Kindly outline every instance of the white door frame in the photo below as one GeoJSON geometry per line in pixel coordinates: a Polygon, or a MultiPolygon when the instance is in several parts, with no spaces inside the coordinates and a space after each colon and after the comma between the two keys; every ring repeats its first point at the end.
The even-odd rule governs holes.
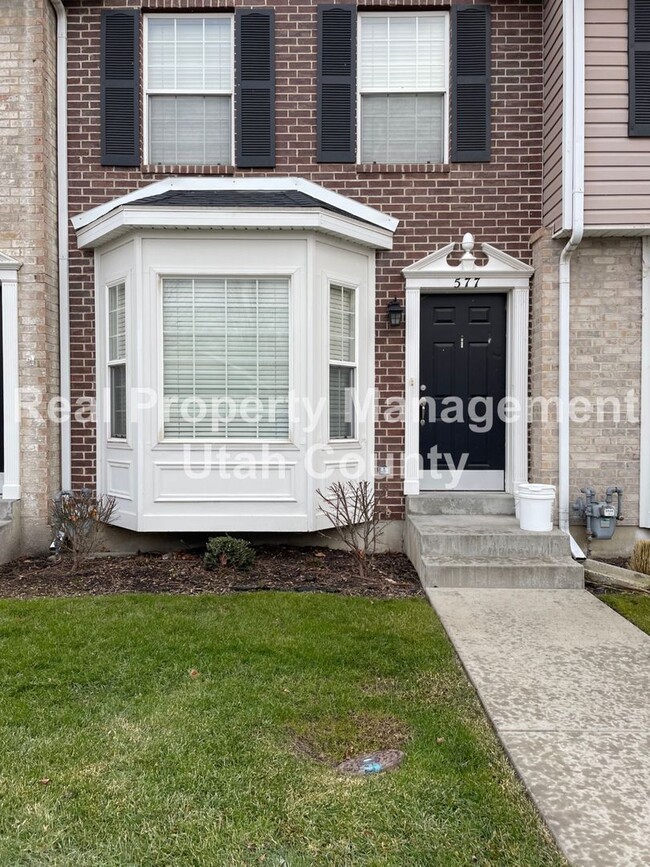
{"type": "Polygon", "coordinates": [[[0,278],[2,302],[2,341],[3,363],[3,404],[2,408],[4,423],[4,473],[0,490],[0,497],[5,500],[19,500],[21,495],[20,480],[20,426],[19,381],[18,324],[18,272],[22,264],[0,252],[0,278]]]}
{"type": "Polygon", "coordinates": [[[420,302],[422,293],[455,294],[489,292],[507,292],[506,349],[506,397],[511,399],[512,412],[506,424],[505,463],[505,491],[513,493],[516,485],[528,480],[528,421],[527,417],[530,278],[534,271],[532,267],[487,244],[482,244],[481,249],[487,258],[485,264],[478,264],[473,254],[474,239],[467,233],[461,245],[464,252],[459,265],[449,265],[448,256],[457,249],[455,244],[449,244],[403,270],[406,282],[405,431],[404,478],[404,495],[418,495],[421,488],[419,441],[419,411],[420,389],[419,363],[420,345],[420,302]]]}

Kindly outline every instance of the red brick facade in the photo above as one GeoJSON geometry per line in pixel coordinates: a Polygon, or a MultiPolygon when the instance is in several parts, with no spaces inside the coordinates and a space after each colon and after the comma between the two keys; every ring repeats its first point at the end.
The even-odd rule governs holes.
{"type": "MultiPolygon", "coordinates": [[[[317,164],[316,159],[316,3],[295,3],[279,0],[269,3],[276,9],[276,168],[272,171],[168,167],[164,170],[107,168],[100,166],[99,80],[100,10],[122,6],[142,7],[137,0],[97,2],[74,0],[66,3],[69,25],[69,149],[70,211],[73,215],[173,173],[301,176],[400,219],[392,251],[377,253],[377,385],[380,407],[388,396],[403,394],[404,330],[387,327],[386,306],[392,296],[403,297],[402,268],[467,231],[525,261],[532,259],[529,238],[541,226],[542,76],[542,4],[535,2],[492,2],[492,162],[441,166],[317,164]]],[[[79,251],[71,231],[70,277],[72,398],[94,397],[95,388],[93,252],[79,251]]],[[[72,423],[73,485],[92,484],[95,472],[95,431],[93,423],[72,423]]],[[[148,0],[142,10],[232,10],[234,4],[211,0],[148,0]]],[[[396,461],[403,448],[403,431],[394,424],[377,430],[376,452],[379,465],[391,454],[396,461]]],[[[402,482],[395,476],[380,483],[383,504],[397,519],[403,512],[402,482]]],[[[360,8],[445,8],[445,4],[412,0],[407,5],[381,0],[360,8]]]]}

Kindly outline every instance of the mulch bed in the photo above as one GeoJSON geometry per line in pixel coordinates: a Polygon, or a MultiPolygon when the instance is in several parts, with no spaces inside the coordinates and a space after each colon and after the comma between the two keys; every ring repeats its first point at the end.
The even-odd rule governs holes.
{"type": "Polygon", "coordinates": [[[362,580],[359,576],[355,561],[347,552],[323,548],[302,548],[287,546],[259,546],[256,561],[251,571],[241,572],[227,568],[209,572],[203,567],[202,552],[186,552],[163,554],[141,554],[123,557],[97,557],[84,563],[75,575],[70,573],[70,561],[64,557],[58,563],[46,558],[22,558],[0,567],[0,598],[63,597],[147,592],[152,593],[183,594],[250,592],[262,590],[306,591],[381,598],[421,597],[422,589],[412,565],[404,555],[396,553],[375,555],[368,577],[362,580]]]}

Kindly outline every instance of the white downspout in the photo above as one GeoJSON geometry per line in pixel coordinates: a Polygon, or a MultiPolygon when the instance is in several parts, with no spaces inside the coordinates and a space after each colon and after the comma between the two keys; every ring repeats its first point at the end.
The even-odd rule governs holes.
{"type": "MultiPolygon", "coordinates": [[[[565,138],[565,158],[571,167],[571,184],[570,217],[571,235],[560,256],[559,269],[559,327],[558,384],[559,412],[558,426],[559,452],[559,528],[570,536],[569,522],[570,508],[570,424],[569,413],[570,391],[570,306],[571,256],[582,240],[584,232],[584,131],[585,97],[584,34],[584,0],[569,0],[569,13],[565,19],[566,34],[565,47],[570,53],[565,62],[567,112],[564,119],[571,122],[565,138]]],[[[584,553],[570,535],[573,556],[584,557],[584,553]]]]}
{"type": "Polygon", "coordinates": [[[63,407],[61,426],[61,488],[68,491],[71,487],[71,437],[70,384],[70,339],[69,316],[68,197],[67,100],[67,19],[62,0],[49,0],[56,14],[57,35],[56,74],[57,154],[58,253],[59,305],[59,337],[60,395],[63,407]]]}

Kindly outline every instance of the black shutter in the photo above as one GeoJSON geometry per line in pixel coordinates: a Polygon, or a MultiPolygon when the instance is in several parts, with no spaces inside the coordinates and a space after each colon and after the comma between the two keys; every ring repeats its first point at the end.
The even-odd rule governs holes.
{"type": "Polygon", "coordinates": [[[356,6],[342,5],[318,5],[317,113],[317,158],[319,162],[333,162],[348,163],[356,161],[356,6]]]}
{"type": "Polygon", "coordinates": [[[275,80],[274,11],[269,9],[236,9],[236,165],[240,167],[264,167],[271,168],[275,166],[275,80]]]}
{"type": "Polygon", "coordinates": [[[139,127],[139,44],[140,18],[138,10],[103,10],[101,18],[101,50],[100,71],[101,93],[100,105],[101,115],[101,164],[109,166],[140,166],[139,127]]]}
{"type": "Polygon", "coordinates": [[[483,5],[467,6],[452,6],[452,161],[457,162],[489,161],[491,142],[490,56],[490,7],[483,5]]]}
{"type": "Polygon", "coordinates": [[[629,0],[628,28],[629,38],[629,136],[650,136],[650,0],[629,0]]]}

